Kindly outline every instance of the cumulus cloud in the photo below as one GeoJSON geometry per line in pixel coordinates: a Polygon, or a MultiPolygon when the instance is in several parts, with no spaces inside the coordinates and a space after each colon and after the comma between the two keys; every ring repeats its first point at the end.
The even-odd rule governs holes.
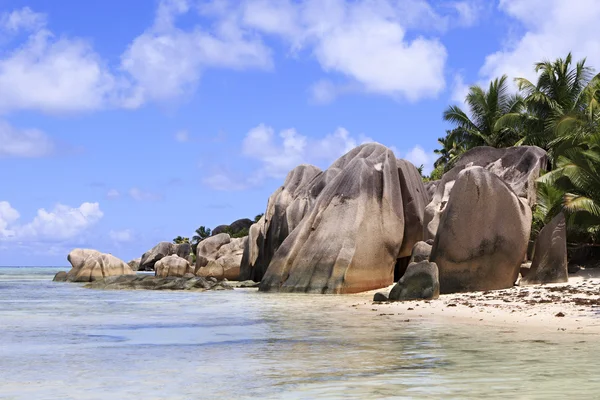
{"type": "MultiPolygon", "coordinates": [[[[360,84],[364,91],[404,98],[413,101],[436,96],[445,86],[443,71],[447,56],[446,48],[436,39],[419,36],[407,39],[407,27],[416,20],[420,20],[419,25],[425,25],[432,21],[446,21],[426,1],[393,2],[388,0],[351,2],[336,0],[327,2],[308,0],[300,2],[265,0],[246,1],[245,7],[238,8],[242,14],[239,22],[266,34],[277,35],[290,43],[292,51],[309,48],[324,71],[345,75],[351,82],[360,84]]],[[[325,82],[321,82],[312,87],[313,97],[324,102],[331,101],[333,93],[332,87],[325,82]]],[[[231,15],[232,10],[228,10],[226,15],[231,15]]]]}
{"type": "Polygon", "coordinates": [[[11,207],[10,203],[4,201],[0,203],[0,239],[12,239],[34,241],[58,241],[72,239],[77,237],[99,221],[103,217],[103,213],[100,208],[99,203],[94,203],[84,202],[78,207],[72,207],[58,203],[54,208],[49,211],[43,208],[39,209],[32,221],[25,224],[19,224],[18,220],[20,216],[16,209],[11,207]]]}
{"type": "Polygon", "coordinates": [[[264,124],[260,124],[248,132],[242,143],[242,153],[245,157],[258,163],[258,168],[249,175],[235,174],[223,168],[215,170],[203,180],[205,184],[216,190],[242,190],[261,183],[268,178],[284,178],[290,170],[300,164],[307,163],[325,167],[339,157],[358,145],[374,141],[365,135],[352,136],[346,129],[340,127],[331,133],[319,138],[312,138],[301,134],[292,128],[283,130],[277,133],[274,128],[264,124]]]}
{"type": "Polygon", "coordinates": [[[54,150],[54,144],[50,138],[42,131],[35,129],[20,129],[10,125],[7,121],[0,120],[0,158],[7,157],[14,157],[35,158],[50,155],[54,150]]]}
{"type": "Polygon", "coordinates": [[[160,101],[171,100],[189,94],[196,86],[204,69],[211,67],[220,67],[237,69],[248,68],[271,68],[270,50],[262,43],[260,38],[251,35],[243,29],[225,19],[217,22],[213,33],[204,29],[199,24],[188,30],[178,28],[175,24],[177,17],[188,12],[190,8],[189,2],[184,0],[162,0],[159,5],[154,25],[134,40],[122,56],[121,68],[133,79],[134,93],[125,106],[136,107],[148,101],[160,101]]]}
{"type": "Polygon", "coordinates": [[[13,33],[22,30],[29,32],[25,42],[20,44],[0,58],[0,111],[5,112],[20,110],[35,110],[50,113],[94,110],[102,107],[114,97],[118,87],[116,80],[89,42],[76,38],[70,38],[63,35],[57,36],[46,27],[46,18],[44,14],[34,13],[28,7],[0,16],[0,24],[5,30],[13,33]]]}
{"type": "Polygon", "coordinates": [[[594,0],[580,0],[575,4],[559,0],[501,0],[499,6],[500,10],[507,14],[521,25],[523,32],[509,39],[503,49],[487,56],[480,72],[484,81],[488,81],[503,74],[507,74],[510,78],[523,77],[534,80],[536,75],[533,66],[534,62],[561,57],[565,57],[568,52],[572,51],[576,60],[587,56],[588,64],[600,69],[600,43],[597,39],[597,22],[600,18],[600,3],[594,0]]]}

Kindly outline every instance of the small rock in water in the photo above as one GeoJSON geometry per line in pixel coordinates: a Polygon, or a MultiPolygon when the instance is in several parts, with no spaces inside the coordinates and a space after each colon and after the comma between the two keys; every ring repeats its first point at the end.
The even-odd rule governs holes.
{"type": "Polygon", "coordinates": [[[67,272],[63,271],[60,271],[54,276],[53,281],[58,282],[66,282],[67,280],[67,272]]]}

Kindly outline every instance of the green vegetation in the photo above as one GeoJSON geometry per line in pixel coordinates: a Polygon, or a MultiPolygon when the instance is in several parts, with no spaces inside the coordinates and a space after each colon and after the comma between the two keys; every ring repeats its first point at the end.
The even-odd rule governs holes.
{"type": "Polygon", "coordinates": [[[173,243],[178,244],[186,243],[190,243],[190,241],[188,237],[177,236],[177,237],[173,239],[173,243]]]}
{"type": "Polygon", "coordinates": [[[475,85],[470,88],[465,102],[468,107],[467,113],[458,106],[452,106],[444,111],[443,118],[455,126],[442,138],[438,139],[441,148],[434,152],[439,156],[430,179],[437,179],[452,167],[461,154],[476,146],[506,147],[524,145],[536,145],[546,150],[550,158],[551,170],[538,179],[538,202],[534,209],[532,237],[559,212],[564,212],[567,218],[570,244],[596,244],[600,238],[600,74],[593,76],[593,69],[586,65],[585,59],[573,64],[572,54],[568,54],[564,59],[538,62],[534,66],[537,76],[535,83],[523,78],[515,79],[519,94],[511,94],[506,75],[493,80],[487,89],[475,85]]]}

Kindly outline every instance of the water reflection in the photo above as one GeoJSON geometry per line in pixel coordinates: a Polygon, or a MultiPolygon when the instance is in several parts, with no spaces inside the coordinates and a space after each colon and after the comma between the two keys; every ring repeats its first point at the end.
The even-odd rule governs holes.
{"type": "Polygon", "coordinates": [[[0,366],[0,397],[27,399],[36,398],[169,398],[173,399],[206,398],[455,398],[510,397],[519,399],[595,397],[600,378],[596,376],[598,342],[578,336],[539,337],[526,330],[450,325],[434,321],[403,321],[342,306],[339,297],[289,294],[266,294],[247,291],[190,293],[92,291],[74,285],[49,283],[54,270],[0,270],[0,366]]]}

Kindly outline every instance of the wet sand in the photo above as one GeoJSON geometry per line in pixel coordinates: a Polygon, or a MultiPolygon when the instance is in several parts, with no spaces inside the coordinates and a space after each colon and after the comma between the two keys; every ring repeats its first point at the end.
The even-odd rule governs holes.
{"type": "Polygon", "coordinates": [[[383,289],[350,296],[347,306],[355,310],[372,312],[376,318],[386,317],[401,322],[424,319],[441,319],[473,325],[481,325],[506,327],[512,329],[533,329],[537,331],[600,335],[600,270],[583,270],[576,274],[570,275],[568,283],[527,286],[517,286],[504,290],[441,295],[439,299],[427,301],[384,302],[378,303],[372,301],[375,292],[389,293],[393,286],[383,289]]]}

